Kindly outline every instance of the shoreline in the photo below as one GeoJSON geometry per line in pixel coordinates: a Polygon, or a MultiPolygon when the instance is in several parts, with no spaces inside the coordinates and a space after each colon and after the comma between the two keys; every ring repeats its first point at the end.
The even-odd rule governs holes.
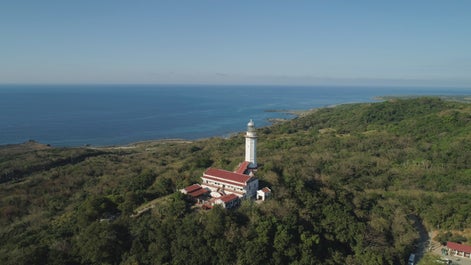
{"type": "MultiPolygon", "coordinates": [[[[218,138],[229,139],[239,134],[241,132],[234,131],[227,133],[192,139],[178,138],[163,138],[139,140],[121,144],[99,145],[90,144],[74,145],[56,145],[32,139],[17,143],[10,143],[0,144],[0,149],[3,149],[25,145],[29,143],[34,143],[52,148],[79,148],[102,149],[127,149],[136,148],[140,145],[162,143],[191,143],[197,141],[215,137],[218,138]]],[[[372,102],[356,102],[354,103],[349,103],[333,104],[320,107],[311,108],[304,110],[274,109],[270,109],[264,110],[264,112],[277,113],[288,115],[288,117],[265,118],[268,124],[257,128],[268,127],[301,117],[314,113],[320,109],[329,108],[334,108],[338,106],[349,104],[369,104],[372,102]]],[[[409,99],[421,97],[437,97],[443,100],[450,101],[454,101],[462,103],[471,103],[471,95],[404,95],[390,96],[387,95],[383,96],[375,96],[371,99],[379,102],[398,99],[409,99]]]]}
{"type": "Polygon", "coordinates": [[[376,96],[372,99],[382,101],[394,100],[401,99],[412,99],[422,97],[434,97],[439,98],[445,101],[453,101],[463,103],[471,103],[471,95],[467,95],[463,94],[464,95],[452,95],[454,96],[448,95],[410,95],[384,96],[376,96]]]}

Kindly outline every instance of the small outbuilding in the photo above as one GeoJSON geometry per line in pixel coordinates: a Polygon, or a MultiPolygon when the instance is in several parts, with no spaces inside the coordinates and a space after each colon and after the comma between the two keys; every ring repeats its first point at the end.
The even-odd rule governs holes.
{"type": "Polygon", "coordinates": [[[190,197],[198,203],[202,203],[205,199],[210,193],[210,190],[202,187],[201,185],[197,184],[193,184],[193,185],[186,187],[180,190],[181,193],[189,195],[190,197]]]}
{"type": "Polygon", "coordinates": [[[238,196],[234,194],[228,194],[215,199],[213,202],[213,205],[221,205],[225,208],[228,209],[233,208],[239,205],[240,201],[239,196],[238,196]]]}
{"type": "Polygon", "coordinates": [[[262,188],[263,189],[257,191],[257,200],[263,200],[263,201],[267,199],[269,196],[270,198],[271,193],[271,189],[267,188],[269,187],[266,187],[262,188]]]}

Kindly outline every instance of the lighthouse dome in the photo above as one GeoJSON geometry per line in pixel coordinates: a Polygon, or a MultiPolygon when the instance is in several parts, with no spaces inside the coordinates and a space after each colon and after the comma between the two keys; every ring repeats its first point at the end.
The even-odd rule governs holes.
{"type": "Polygon", "coordinates": [[[254,123],[252,119],[248,122],[247,126],[250,127],[254,127],[254,123]]]}

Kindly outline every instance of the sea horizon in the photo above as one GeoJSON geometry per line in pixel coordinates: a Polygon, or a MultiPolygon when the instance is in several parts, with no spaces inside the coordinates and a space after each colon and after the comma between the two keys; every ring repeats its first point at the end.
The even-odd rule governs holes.
{"type": "Polygon", "coordinates": [[[461,87],[431,87],[417,86],[413,87],[391,86],[330,86],[244,85],[229,85],[123,84],[2,84],[0,88],[0,145],[24,143],[31,140],[54,146],[103,146],[124,145],[144,141],[172,139],[194,140],[211,137],[226,137],[232,134],[244,131],[249,120],[253,119],[257,128],[270,125],[270,119],[288,119],[296,117],[286,111],[313,109],[343,104],[377,102],[376,98],[386,96],[464,96],[471,95],[471,88],[461,87]]]}

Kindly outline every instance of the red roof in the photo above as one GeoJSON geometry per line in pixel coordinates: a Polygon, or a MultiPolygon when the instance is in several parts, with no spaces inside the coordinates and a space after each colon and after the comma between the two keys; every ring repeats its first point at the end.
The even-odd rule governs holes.
{"type": "Polygon", "coordinates": [[[194,191],[190,193],[187,194],[191,196],[194,197],[198,197],[202,195],[210,192],[210,191],[206,189],[201,188],[199,189],[194,191]]]}
{"type": "Polygon", "coordinates": [[[264,193],[269,193],[272,191],[267,187],[265,187],[261,189],[264,193]]]}
{"type": "Polygon", "coordinates": [[[233,194],[229,194],[227,195],[221,196],[219,199],[223,201],[225,203],[227,203],[231,201],[235,200],[239,198],[237,195],[233,194]]]}
{"type": "MultiPolygon", "coordinates": [[[[244,183],[229,181],[228,180],[215,177],[206,175],[205,175],[201,178],[209,179],[214,181],[218,181],[223,183],[225,184],[229,184],[243,188],[247,185],[244,183]]],[[[217,185],[215,186],[221,188],[219,187],[221,186],[217,185]]],[[[209,184],[205,184],[203,185],[207,185],[209,184]]]]}
{"type": "Polygon", "coordinates": [[[250,162],[246,161],[245,161],[241,163],[238,168],[235,172],[236,173],[240,174],[244,174],[245,172],[248,168],[250,164],[250,162]]]}
{"type": "Polygon", "coordinates": [[[193,192],[202,188],[199,184],[194,184],[185,188],[183,189],[188,193],[189,193],[193,192]]]}
{"type": "Polygon", "coordinates": [[[237,173],[215,168],[209,168],[204,172],[203,177],[209,176],[210,177],[214,177],[219,179],[222,181],[226,181],[239,183],[244,184],[248,182],[252,177],[251,177],[247,175],[237,173]]]}
{"type": "Polygon", "coordinates": [[[463,252],[470,253],[471,253],[471,246],[461,244],[453,242],[447,242],[447,247],[451,249],[463,252]]]}

